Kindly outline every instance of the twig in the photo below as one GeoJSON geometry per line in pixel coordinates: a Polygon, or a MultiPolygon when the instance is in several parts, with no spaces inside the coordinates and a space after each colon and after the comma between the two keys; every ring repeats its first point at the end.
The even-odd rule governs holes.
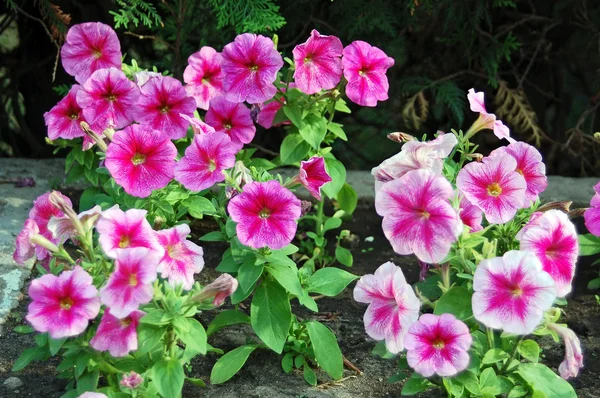
{"type": "Polygon", "coordinates": [[[497,38],[519,26],[528,22],[534,21],[545,22],[553,21],[552,19],[545,17],[537,15],[527,15],[526,17],[517,21],[512,24],[505,27],[494,35],[497,38]]]}
{"type": "Polygon", "coordinates": [[[279,156],[279,153],[273,151],[263,147],[261,145],[253,143],[251,143],[248,145],[257,149],[266,154],[268,154],[275,157],[279,156]]]}
{"type": "Polygon", "coordinates": [[[161,38],[153,35],[145,35],[137,34],[133,32],[129,31],[127,31],[123,34],[135,37],[139,39],[146,40],[155,40],[160,42],[168,46],[169,48],[173,48],[173,45],[161,38]]]}
{"type": "Polygon", "coordinates": [[[326,389],[328,388],[342,386],[344,381],[346,381],[350,379],[356,378],[358,376],[353,375],[341,379],[330,382],[317,385],[317,388],[322,389],[326,389]]]}
{"type": "Polygon", "coordinates": [[[363,372],[355,365],[342,354],[344,366],[345,366],[349,369],[354,371],[359,375],[363,375],[363,372]]]}
{"type": "Polygon", "coordinates": [[[545,27],[543,31],[540,39],[533,54],[531,59],[519,81],[517,88],[522,89],[525,80],[529,72],[535,61],[548,32],[553,28],[561,22],[554,22],[554,23],[545,27]]]}

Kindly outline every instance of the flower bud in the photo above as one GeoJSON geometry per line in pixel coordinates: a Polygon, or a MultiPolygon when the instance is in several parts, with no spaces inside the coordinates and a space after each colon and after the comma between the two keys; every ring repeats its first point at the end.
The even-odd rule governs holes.
{"type": "Polygon", "coordinates": [[[302,200],[301,203],[301,216],[299,217],[302,217],[309,213],[312,207],[312,203],[309,201],[302,200]]]}
{"type": "Polygon", "coordinates": [[[226,298],[234,293],[238,286],[238,281],[229,274],[223,274],[211,283],[203,288],[203,289],[191,299],[194,301],[201,302],[213,299],[213,305],[220,306],[226,298]]]}
{"type": "Polygon", "coordinates": [[[140,375],[134,371],[131,371],[131,372],[123,374],[122,378],[120,382],[121,386],[132,389],[136,389],[139,385],[143,383],[143,379],[141,375],[140,375]]]}
{"type": "Polygon", "coordinates": [[[399,143],[404,143],[406,142],[415,140],[415,137],[409,134],[401,132],[395,132],[387,134],[387,138],[393,141],[399,143]]]}
{"type": "Polygon", "coordinates": [[[579,217],[582,217],[588,208],[578,208],[576,209],[571,210],[568,212],[568,216],[571,220],[572,219],[579,217]]]}
{"type": "Polygon", "coordinates": [[[104,152],[106,152],[107,148],[107,146],[103,139],[97,133],[92,130],[88,124],[88,123],[82,121],[80,124],[81,128],[82,128],[86,135],[92,139],[92,141],[96,143],[100,149],[104,152]]]}
{"type": "Polygon", "coordinates": [[[560,210],[566,213],[570,213],[570,206],[572,205],[572,201],[557,201],[553,202],[550,202],[543,205],[539,207],[536,211],[539,212],[544,212],[555,209],[560,210]]]}
{"type": "Polygon", "coordinates": [[[467,154],[466,157],[472,159],[477,162],[482,162],[482,161],[484,157],[482,154],[478,153],[475,153],[471,154],[467,154]]]}

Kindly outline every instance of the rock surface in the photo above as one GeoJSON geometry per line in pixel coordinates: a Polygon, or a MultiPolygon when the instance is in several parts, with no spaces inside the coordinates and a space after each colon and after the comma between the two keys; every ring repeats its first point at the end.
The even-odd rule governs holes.
{"type": "Polygon", "coordinates": [[[22,386],[23,382],[17,377],[10,377],[4,381],[3,384],[8,390],[14,390],[22,386]]]}

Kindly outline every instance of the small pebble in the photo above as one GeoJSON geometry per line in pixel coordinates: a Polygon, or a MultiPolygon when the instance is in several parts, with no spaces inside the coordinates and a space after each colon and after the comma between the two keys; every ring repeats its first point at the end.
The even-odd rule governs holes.
{"type": "Polygon", "coordinates": [[[23,382],[17,377],[10,377],[4,381],[3,384],[8,390],[13,390],[18,388],[22,386],[23,382]]]}

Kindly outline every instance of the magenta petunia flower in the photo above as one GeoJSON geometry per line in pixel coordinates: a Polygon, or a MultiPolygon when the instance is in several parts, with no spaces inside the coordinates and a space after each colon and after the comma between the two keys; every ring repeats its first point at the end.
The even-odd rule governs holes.
{"type": "Polygon", "coordinates": [[[446,257],[453,243],[461,233],[463,226],[458,214],[449,201],[453,194],[452,186],[444,177],[436,175],[428,170],[412,170],[399,178],[383,185],[375,199],[376,212],[383,217],[382,227],[395,252],[403,255],[414,254],[422,261],[428,263],[439,263],[446,257]]]}
{"type": "Polygon", "coordinates": [[[341,40],[335,36],[320,35],[318,31],[313,29],[309,38],[305,43],[296,46],[293,50],[294,62],[295,66],[294,79],[299,89],[306,94],[315,94],[322,90],[328,90],[334,88],[340,81],[342,74],[342,58],[343,46],[341,40]]]}
{"type": "Polygon", "coordinates": [[[507,139],[510,143],[515,142],[515,140],[510,137],[510,129],[501,121],[496,119],[496,115],[487,112],[484,101],[484,92],[475,92],[472,87],[468,92],[467,96],[470,106],[471,111],[481,114],[468,131],[467,135],[471,136],[480,130],[487,129],[493,130],[494,135],[500,139],[507,139]]]}
{"type": "Polygon", "coordinates": [[[69,75],[74,76],[77,81],[82,84],[96,71],[100,69],[114,67],[120,69],[122,56],[119,40],[114,30],[108,25],[98,22],[90,22],[74,25],[72,26],[67,33],[65,42],[61,49],[62,64],[65,70],[69,75]]]}
{"type": "Polygon", "coordinates": [[[267,182],[253,182],[245,185],[242,193],[231,199],[228,205],[228,210],[233,221],[237,222],[236,230],[238,238],[242,244],[255,248],[268,247],[275,250],[280,249],[288,245],[294,237],[297,227],[297,221],[301,213],[301,201],[289,190],[281,186],[275,179],[267,182]]]}
{"type": "Polygon", "coordinates": [[[169,229],[163,230],[157,232],[159,242],[165,251],[158,265],[157,271],[160,273],[162,278],[168,279],[169,283],[174,287],[178,284],[183,284],[183,288],[187,290],[191,289],[194,282],[194,274],[201,272],[204,266],[203,249],[194,243],[186,239],[190,232],[190,227],[186,224],[181,224],[169,229]]]}
{"type": "Polygon", "coordinates": [[[222,274],[212,282],[204,287],[200,292],[193,297],[193,300],[200,303],[207,300],[212,300],[212,304],[215,306],[219,306],[223,304],[224,300],[235,292],[238,286],[238,280],[228,274],[222,274]]]}
{"type": "Polygon", "coordinates": [[[188,122],[189,122],[193,130],[194,134],[211,134],[216,131],[213,127],[207,124],[201,120],[195,117],[191,117],[184,114],[179,115],[188,122]]]}
{"type": "Polygon", "coordinates": [[[387,351],[396,354],[404,349],[403,340],[410,326],[417,321],[420,307],[420,302],[410,285],[406,281],[401,269],[391,262],[386,262],[377,269],[375,273],[362,276],[355,286],[353,294],[356,301],[369,304],[364,316],[364,321],[366,333],[375,340],[385,340],[387,351]]]}
{"type": "MultiPolygon", "coordinates": [[[[53,238],[51,233],[48,229],[48,224],[51,218],[54,217],[60,218],[66,215],[50,201],[51,192],[47,192],[35,199],[34,202],[34,207],[29,211],[29,216],[37,225],[42,235],[48,238],[53,238]]],[[[68,197],[59,192],[55,192],[67,206],[72,207],[72,202],[68,197]]]]}
{"type": "Polygon", "coordinates": [[[209,103],[211,99],[221,94],[223,86],[221,68],[222,59],[221,54],[211,47],[205,46],[197,52],[191,55],[188,59],[188,65],[184,71],[183,78],[186,84],[185,89],[188,95],[195,99],[197,107],[205,110],[209,110],[209,103]]]}
{"type": "Polygon", "coordinates": [[[256,132],[256,128],[253,123],[249,109],[243,104],[230,102],[224,97],[220,96],[210,100],[210,106],[205,118],[205,122],[212,127],[218,132],[227,134],[238,150],[242,149],[243,145],[252,141],[256,132]]]}
{"type": "Polygon", "coordinates": [[[423,314],[418,321],[412,324],[404,338],[404,345],[407,350],[406,356],[408,363],[416,372],[425,377],[430,377],[435,374],[444,377],[453,376],[467,368],[470,359],[468,351],[472,343],[472,339],[468,326],[451,314],[446,313],[439,316],[432,314],[423,314]]]}
{"type": "Polygon", "coordinates": [[[196,134],[190,146],[185,150],[185,154],[177,163],[175,170],[175,179],[188,189],[194,191],[200,191],[211,187],[216,183],[224,181],[225,177],[223,171],[234,166],[235,162],[235,156],[238,151],[237,146],[233,144],[226,134],[218,133],[212,134],[196,134]]]}
{"type": "Polygon", "coordinates": [[[496,329],[501,329],[509,333],[525,335],[533,332],[542,319],[545,311],[551,307],[556,297],[556,286],[551,276],[542,269],[542,265],[535,255],[529,252],[512,250],[499,257],[482,260],[475,271],[473,283],[474,293],[472,299],[473,313],[476,319],[488,327],[496,329]]]}
{"type": "MultiPolygon", "coordinates": [[[[266,103],[260,104],[255,105],[253,109],[257,109],[258,113],[255,119],[257,124],[258,124],[266,129],[269,129],[274,126],[285,125],[291,124],[291,122],[287,119],[280,122],[274,125],[274,121],[277,114],[283,106],[282,103],[285,102],[285,97],[281,96],[278,102],[275,98],[271,101],[266,103]]],[[[294,82],[290,82],[288,86],[289,89],[298,88],[294,82]]],[[[283,92],[287,91],[285,87],[279,88],[283,92]]]]}
{"type": "Polygon", "coordinates": [[[145,125],[134,124],[115,134],[106,152],[105,165],[117,183],[122,186],[128,194],[139,197],[148,197],[154,190],[163,188],[173,179],[176,162],[177,149],[168,136],[145,125]]]}
{"type": "Polygon", "coordinates": [[[384,101],[388,99],[389,84],[386,74],[387,70],[394,65],[394,60],[386,55],[382,50],[363,41],[355,41],[343,49],[343,73],[348,82],[346,89],[346,94],[350,100],[361,106],[365,106],[372,107],[376,106],[378,101],[384,101]]]}
{"type": "Polygon", "coordinates": [[[157,277],[157,267],[161,257],[154,252],[142,247],[137,247],[129,249],[125,249],[118,252],[115,264],[115,269],[109,278],[106,284],[100,291],[100,298],[102,303],[110,308],[111,314],[120,319],[125,318],[138,309],[139,305],[147,303],[151,301],[153,294],[153,288],[152,283],[157,277]]]}
{"type": "Polygon", "coordinates": [[[42,260],[49,259],[49,247],[54,251],[58,250],[54,243],[41,235],[37,224],[29,217],[24,223],[23,229],[18,234],[15,241],[15,250],[13,254],[13,260],[18,264],[22,266],[28,266],[30,261],[35,258],[42,260]]]}
{"type": "Polygon", "coordinates": [[[283,60],[271,39],[263,36],[249,33],[244,33],[236,37],[233,42],[226,45],[222,53],[222,67],[223,91],[228,100],[237,103],[245,101],[252,104],[264,102],[272,98],[277,91],[273,83],[277,77],[277,73],[283,65],[283,60]]]}
{"type": "Polygon", "coordinates": [[[134,119],[142,124],[148,125],[151,129],[159,131],[167,135],[172,139],[179,139],[185,137],[190,123],[179,115],[182,114],[192,117],[196,108],[196,103],[194,98],[187,96],[184,88],[180,81],[174,78],[167,76],[162,76],[151,79],[140,88],[140,94],[138,105],[135,109],[134,119]]]}
{"type": "Polygon", "coordinates": [[[75,336],[83,332],[87,328],[89,320],[94,319],[98,314],[100,307],[100,301],[97,290],[90,275],[78,265],[71,271],[66,271],[57,276],[50,274],[46,274],[32,281],[28,291],[30,297],[32,301],[29,305],[26,319],[30,322],[34,329],[40,332],[48,332],[53,339],[75,336]]]}
{"type": "Polygon", "coordinates": [[[118,257],[119,252],[125,249],[136,248],[145,248],[157,253],[161,258],[164,253],[164,248],[160,245],[156,233],[152,228],[146,219],[147,210],[131,209],[124,212],[116,205],[111,208],[103,212],[101,218],[98,220],[96,228],[99,234],[99,241],[100,245],[107,256],[114,259],[118,257]]]}
{"type": "Polygon", "coordinates": [[[456,183],[458,188],[472,204],[480,208],[490,223],[502,224],[507,222],[513,218],[517,211],[525,205],[527,184],[524,177],[516,171],[517,161],[511,156],[507,154],[497,154],[496,156],[483,158],[483,162],[471,162],[458,172],[456,183]]]}
{"type": "Polygon", "coordinates": [[[102,129],[93,130],[99,133],[109,125],[113,125],[115,129],[121,129],[133,122],[135,110],[137,106],[139,95],[139,89],[137,85],[128,79],[121,70],[114,68],[96,70],[85,82],[77,93],[76,98],[78,104],[83,110],[83,114],[88,123],[102,126],[102,129]]]}
{"type": "Polygon", "coordinates": [[[459,210],[459,214],[460,218],[464,225],[468,226],[470,228],[470,232],[477,232],[483,230],[482,223],[482,219],[483,213],[478,207],[473,205],[464,195],[460,195],[459,210]]]}
{"type": "Polygon", "coordinates": [[[590,205],[591,207],[586,210],[584,214],[585,225],[590,233],[596,236],[600,236],[600,182],[594,186],[595,193],[591,200],[590,205]]]}
{"type": "Polygon", "coordinates": [[[534,218],[520,230],[516,237],[520,242],[520,250],[533,252],[542,263],[543,270],[550,274],[556,284],[558,297],[563,297],[571,291],[571,285],[575,272],[575,268],[579,252],[577,233],[574,225],[569,219],[568,215],[559,210],[550,210],[540,214],[534,218]]]}
{"type": "Polygon", "coordinates": [[[581,368],[583,368],[583,355],[580,341],[576,334],[570,329],[564,325],[553,323],[548,323],[547,328],[553,331],[564,341],[565,347],[565,358],[558,368],[560,375],[563,379],[568,379],[572,377],[577,377],[581,368]]]}
{"type": "Polygon", "coordinates": [[[321,157],[315,156],[306,161],[302,161],[300,167],[297,181],[305,187],[310,193],[314,197],[318,200],[321,200],[321,187],[332,180],[330,176],[326,171],[324,159],[321,157]]]}
{"type": "Polygon", "coordinates": [[[99,351],[109,351],[110,355],[114,357],[123,357],[129,354],[130,351],[135,351],[138,347],[137,328],[140,319],[146,314],[144,311],[136,310],[132,312],[124,318],[120,319],[111,314],[110,309],[106,308],[95,335],[90,341],[90,345],[95,349],[99,351]]]}
{"type": "Polygon", "coordinates": [[[77,397],[78,398],[108,398],[108,396],[102,393],[95,392],[91,392],[87,391],[89,392],[85,392],[77,397]]]}
{"type": "Polygon", "coordinates": [[[79,123],[85,120],[82,114],[82,110],[76,101],[76,95],[81,87],[75,83],[71,88],[66,96],[60,101],[48,112],[44,113],[45,124],[48,128],[48,138],[54,140],[61,138],[69,140],[84,136],[85,134],[79,123]]]}
{"type": "Polygon", "coordinates": [[[143,383],[143,377],[139,374],[134,371],[132,371],[128,373],[124,373],[120,382],[120,385],[126,388],[134,389],[136,388],[143,383]]]}
{"type": "Polygon", "coordinates": [[[524,177],[527,185],[526,192],[526,197],[529,205],[539,199],[539,194],[545,190],[547,186],[546,169],[540,153],[535,147],[523,142],[514,142],[505,147],[501,147],[493,151],[489,156],[496,156],[499,154],[507,154],[513,157],[517,161],[516,171],[524,177]]]}

